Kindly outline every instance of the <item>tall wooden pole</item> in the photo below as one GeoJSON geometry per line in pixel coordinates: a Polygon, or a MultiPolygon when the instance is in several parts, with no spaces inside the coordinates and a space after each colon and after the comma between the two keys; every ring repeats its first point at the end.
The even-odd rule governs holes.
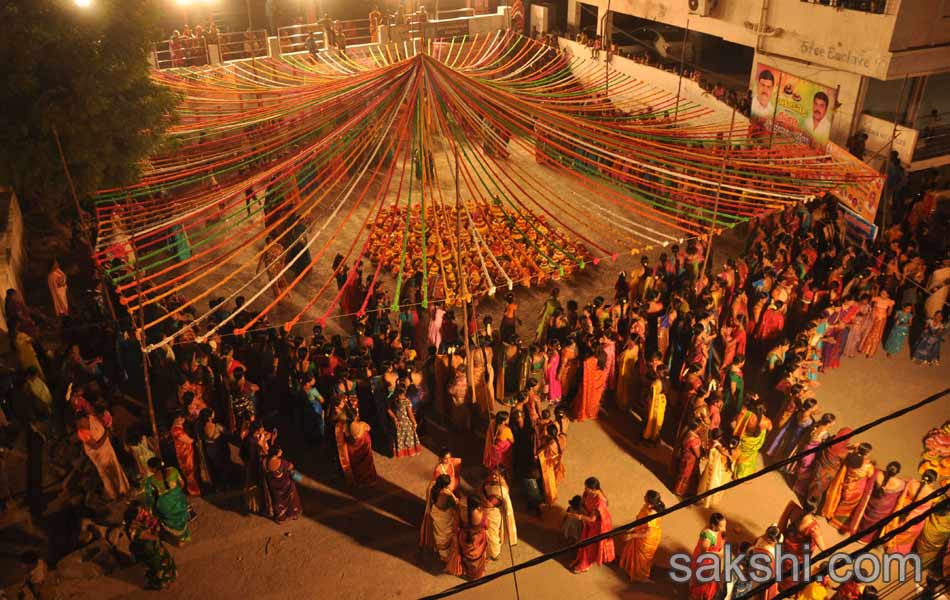
{"type": "Polygon", "coordinates": [[[686,49],[688,40],[689,28],[689,19],[687,19],[685,28],[683,45],[681,50],[678,82],[676,100],[674,111],[674,124],[678,119],[678,112],[680,101],[683,75],[686,49]]]}
{"type": "Polygon", "coordinates": [[[82,219],[82,212],[75,186],[64,154],[57,128],[53,125],[52,130],[53,136],[56,144],[63,168],[71,193],[75,209],[77,213],[77,218],[82,219]]]}
{"type": "Polygon", "coordinates": [[[134,233],[130,237],[135,263],[136,286],[139,303],[138,312],[138,333],[137,337],[140,344],[142,356],[142,364],[148,413],[152,431],[153,440],[157,449],[159,442],[157,423],[150,381],[149,359],[147,349],[144,316],[144,298],[141,283],[141,272],[139,264],[138,250],[134,233]]]}
{"type": "Polygon", "coordinates": [[[459,291],[462,300],[463,316],[463,335],[466,360],[466,373],[468,384],[469,395],[472,405],[475,405],[474,386],[474,373],[470,343],[467,290],[466,279],[461,258],[461,216],[462,204],[460,200],[458,139],[455,143],[455,192],[456,214],[456,249],[458,269],[459,291]]]}
{"type": "Polygon", "coordinates": [[[714,204],[713,216],[710,225],[708,237],[708,242],[703,262],[701,274],[705,274],[712,251],[713,236],[718,219],[719,206],[722,188],[727,161],[732,147],[732,137],[737,107],[733,106],[729,132],[727,138],[726,146],[723,153],[714,204]]]}

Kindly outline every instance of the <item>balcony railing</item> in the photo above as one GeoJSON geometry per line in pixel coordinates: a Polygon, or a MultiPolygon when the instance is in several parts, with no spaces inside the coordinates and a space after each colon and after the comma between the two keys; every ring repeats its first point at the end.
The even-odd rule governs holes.
{"type": "Polygon", "coordinates": [[[943,113],[936,117],[930,116],[921,119],[918,139],[913,156],[913,161],[923,161],[941,156],[950,155],[950,113],[943,113]]]}
{"type": "Polygon", "coordinates": [[[157,68],[162,69],[181,67],[202,66],[210,63],[207,41],[203,38],[189,37],[178,37],[152,44],[152,52],[157,68]]]}
{"type": "MultiPolygon", "coordinates": [[[[278,40],[281,53],[306,51],[306,39],[312,33],[319,49],[324,48],[324,35],[322,23],[310,23],[283,27],[278,29],[278,40]]],[[[369,20],[365,19],[338,21],[346,37],[347,45],[366,44],[371,42],[369,20]]]]}
{"type": "Polygon", "coordinates": [[[256,30],[252,31],[224,33],[220,34],[218,46],[220,57],[223,62],[235,60],[266,57],[268,53],[266,30],[256,30]]]}
{"type": "Polygon", "coordinates": [[[804,2],[832,7],[844,10],[850,10],[878,14],[885,14],[892,15],[897,14],[901,0],[800,0],[804,2]]]}

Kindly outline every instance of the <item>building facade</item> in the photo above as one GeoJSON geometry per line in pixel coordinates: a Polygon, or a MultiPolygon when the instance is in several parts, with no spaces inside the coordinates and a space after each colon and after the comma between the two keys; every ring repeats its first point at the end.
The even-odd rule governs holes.
{"type": "Polygon", "coordinates": [[[950,68],[950,0],[568,0],[568,29],[579,30],[596,22],[597,34],[613,39],[613,23],[622,15],[629,15],[667,28],[672,27],[711,36],[754,50],[754,56],[747,75],[751,89],[756,89],[754,78],[761,64],[835,90],[837,103],[830,139],[843,146],[851,134],[862,130],[869,133],[867,160],[887,156],[891,148],[899,150],[903,161],[918,169],[950,163],[950,68]],[[926,144],[928,152],[918,152],[926,144]]]}

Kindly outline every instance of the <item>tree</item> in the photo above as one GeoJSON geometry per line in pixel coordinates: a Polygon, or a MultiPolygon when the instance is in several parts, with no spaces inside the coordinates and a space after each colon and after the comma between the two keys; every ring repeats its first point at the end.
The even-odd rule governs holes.
{"type": "Polygon", "coordinates": [[[132,183],[137,179],[143,160],[162,143],[164,132],[174,119],[175,94],[150,79],[149,42],[155,17],[151,0],[95,0],[89,8],[79,8],[69,0],[0,0],[4,33],[0,38],[0,82],[0,183],[12,185],[28,210],[38,208],[57,212],[73,205],[54,136],[57,130],[79,196],[86,204],[95,190],[132,183]]]}

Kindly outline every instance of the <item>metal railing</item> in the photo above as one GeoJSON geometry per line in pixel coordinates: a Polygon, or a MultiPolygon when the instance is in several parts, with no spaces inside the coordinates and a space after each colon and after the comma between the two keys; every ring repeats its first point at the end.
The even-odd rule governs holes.
{"type": "Polygon", "coordinates": [[[218,48],[220,56],[222,62],[244,59],[265,57],[268,55],[267,30],[254,30],[250,31],[223,33],[219,35],[219,43],[218,48]]]}
{"type": "Polygon", "coordinates": [[[840,9],[879,14],[896,15],[899,9],[901,0],[800,0],[803,2],[827,6],[840,9]]]}
{"type": "Polygon", "coordinates": [[[153,43],[151,49],[157,69],[206,65],[210,63],[207,41],[203,38],[178,37],[153,43]]]}
{"type": "Polygon", "coordinates": [[[932,126],[928,126],[920,130],[919,136],[914,151],[912,160],[916,162],[950,154],[950,124],[937,124],[932,126]]]}
{"type": "MultiPolygon", "coordinates": [[[[472,17],[477,14],[475,8],[459,8],[461,9],[444,10],[440,10],[435,20],[441,20],[465,17],[472,17]]],[[[489,10],[482,10],[483,14],[494,12],[489,10]]]]}
{"type": "MultiPolygon", "coordinates": [[[[322,23],[310,23],[308,24],[293,25],[279,28],[277,37],[281,52],[298,52],[307,50],[307,38],[312,33],[318,49],[324,49],[324,32],[322,23]]],[[[371,43],[370,27],[369,18],[334,22],[340,26],[345,35],[347,45],[364,44],[371,43]]]]}

